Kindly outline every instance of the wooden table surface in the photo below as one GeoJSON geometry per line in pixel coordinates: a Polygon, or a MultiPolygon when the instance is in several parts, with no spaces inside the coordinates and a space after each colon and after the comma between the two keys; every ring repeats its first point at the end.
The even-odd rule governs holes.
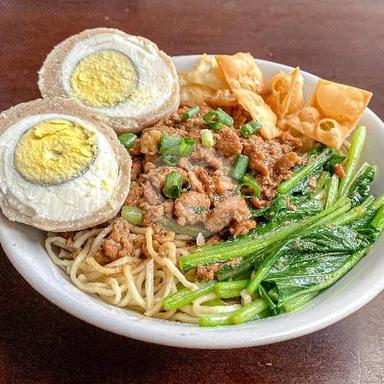
{"type": "MultiPolygon", "coordinates": [[[[383,79],[384,43],[384,1],[351,0],[285,1],[232,1],[130,1],[96,0],[38,1],[0,0],[0,110],[39,97],[36,73],[49,50],[64,38],[88,28],[103,26],[119,28],[129,33],[142,35],[153,40],[170,55],[201,53],[233,53],[237,51],[251,51],[254,56],[296,66],[325,78],[372,90],[375,94],[370,107],[384,119],[384,83],[383,79]]],[[[269,346],[236,350],[207,351],[178,349],[139,342],[105,332],[72,317],[45,300],[20,277],[2,251],[0,261],[0,383],[191,383],[288,383],[367,384],[384,382],[384,293],[379,296],[361,310],[336,324],[314,334],[269,346]]]]}

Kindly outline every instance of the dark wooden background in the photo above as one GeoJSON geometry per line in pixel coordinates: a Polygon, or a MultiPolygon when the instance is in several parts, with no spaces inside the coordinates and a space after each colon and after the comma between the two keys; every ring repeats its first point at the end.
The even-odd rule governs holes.
{"type": "MultiPolygon", "coordinates": [[[[17,103],[37,98],[39,94],[36,84],[38,69],[51,48],[63,39],[84,29],[102,26],[119,28],[131,34],[140,34],[153,40],[170,55],[248,51],[258,57],[296,66],[326,78],[371,90],[375,93],[370,107],[384,119],[384,1],[348,0],[289,1],[285,0],[241,1],[126,1],[98,0],[36,1],[0,0],[0,109],[5,109],[17,103]]],[[[269,346],[236,350],[207,351],[178,349],[142,343],[105,332],[72,317],[45,300],[24,282],[1,251],[0,260],[0,383],[195,383],[282,383],[373,384],[384,383],[384,293],[347,319],[314,334],[269,346]]]]}

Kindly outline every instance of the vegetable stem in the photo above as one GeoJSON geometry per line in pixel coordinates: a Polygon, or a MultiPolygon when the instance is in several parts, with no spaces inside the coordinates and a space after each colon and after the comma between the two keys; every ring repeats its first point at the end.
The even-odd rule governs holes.
{"type": "Polygon", "coordinates": [[[226,282],[220,282],[215,285],[214,290],[215,293],[217,297],[222,298],[228,298],[239,297],[242,289],[246,288],[249,282],[248,278],[243,280],[238,280],[226,282]]]}
{"type": "Polygon", "coordinates": [[[258,314],[268,308],[268,304],[262,299],[257,299],[252,302],[251,303],[244,306],[236,311],[232,314],[231,319],[233,323],[238,324],[243,323],[247,321],[253,317],[254,315],[258,314]]]}
{"type": "Polygon", "coordinates": [[[289,301],[284,304],[284,310],[287,312],[292,312],[296,310],[304,305],[317,295],[320,291],[313,291],[315,292],[306,293],[289,301]]]}
{"type": "Polygon", "coordinates": [[[335,202],[337,198],[338,189],[339,183],[339,178],[336,174],[332,175],[332,176],[328,185],[326,201],[325,208],[328,208],[332,206],[335,202]]]}
{"type": "Polygon", "coordinates": [[[331,149],[327,148],[322,151],[318,157],[304,166],[299,170],[289,179],[280,184],[278,188],[277,187],[277,192],[283,194],[287,193],[293,189],[298,183],[304,179],[309,176],[324,164],[330,158],[333,153],[331,149]]]}
{"type": "Polygon", "coordinates": [[[233,324],[231,317],[232,313],[230,312],[228,313],[223,313],[203,314],[199,319],[199,325],[203,327],[221,326],[225,325],[229,325],[233,324]]]}
{"type": "Polygon", "coordinates": [[[351,184],[354,173],[355,174],[361,155],[365,142],[367,134],[366,127],[360,126],[355,132],[352,137],[352,141],[348,153],[347,158],[347,162],[345,168],[345,172],[346,176],[341,179],[339,186],[338,193],[338,198],[343,197],[348,195],[349,188],[351,184]]]}
{"type": "Polygon", "coordinates": [[[217,283],[213,280],[214,281],[205,282],[198,284],[199,290],[193,291],[187,288],[183,288],[171,295],[164,298],[163,303],[163,308],[166,310],[172,310],[177,309],[186,305],[190,303],[197,298],[209,293],[213,292],[214,286],[217,283]]]}
{"type": "Polygon", "coordinates": [[[318,179],[316,190],[314,191],[314,195],[316,195],[322,192],[324,188],[328,183],[330,178],[330,174],[326,171],[323,171],[320,176],[319,181],[318,179]]]}
{"type": "Polygon", "coordinates": [[[378,211],[374,217],[371,223],[371,225],[375,228],[380,232],[382,232],[384,229],[384,206],[382,206],[378,211]]]}
{"type": "Polygon", "coordinates": [[[360,205],[353,208],[349,211],[341,215],[335,219],[332,223],[334,225],[344,225],[349,224],[360,219],[367,213],[368,209],[368,208],[372,203],[374,199],[371,195],[360,205]]]}
{"type": "Polygon", "coordinates": [[[372,211],[375,211],[380,208],[384,205],[384,194],[382,194],[379,198],[374,201],[369,207],[372,211]]]}

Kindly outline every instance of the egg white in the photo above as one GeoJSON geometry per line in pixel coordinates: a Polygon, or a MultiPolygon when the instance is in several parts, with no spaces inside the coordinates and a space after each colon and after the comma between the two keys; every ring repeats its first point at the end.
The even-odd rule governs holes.
{"type": "Polygon", "coordinates": [[[62,62],[61,69],[61,79],[65,92],[70,96],[72,92],[71,81],[72,73],[79,62],[86,57],[101,50],[116,50],[126,55],[133,63],[138,76],[138,83],[137,90],[128,100],[111,107],[92,107],[93,109],[110,117],[123,117],[127,116],[135,118],[151,112],[164,105],[171,97],[174,81],[168,67],[151,44],[132,36],[125,38],[113,33],[102,33],[80,41],[75,45],[62,62]]]}
{"type": "Polygon", "coordinates": [[[60,114],[39,114],[29,116],[18,121],[7,129],[0,138],[0,187],[12,208],[28,216],[47,220],[68,221],[77,220],[94,213],[108,204],[118,184],[119,174],[119,166],[114,152],[108,140],[90,123],[70,115],[60,114]],[[95,134],[97,146],[97,153],[94,161],[85,173],[65,183],[48,186],[44,186],[32,183],[24,179],[17,171],[14,164],[14,152],[18,141],[24,132],[35,125],[47,119],[62,119],[76,122],[95,134]]]}

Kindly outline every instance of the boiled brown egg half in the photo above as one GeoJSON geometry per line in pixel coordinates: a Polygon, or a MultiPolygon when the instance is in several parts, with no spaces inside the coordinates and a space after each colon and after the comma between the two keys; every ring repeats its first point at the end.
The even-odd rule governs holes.
{"type": "Polygon", "coordinates": [[[175,111],[179,104],[179,88],[177,74],[171,59],[152,42],[142,37],[129,35],[119,30],[104,28],[97,28],[84,31],[67,39],[55,47],[48,55],[39,73],[39,87],[43,98],[60,97],[66,97],[76,100],[84,106],[104,115],[108,119],[111,126],[118,132],[129,131],[139,131],[144,127],[152,125],[175,111]]]}
{"type": "Polygon", "coordinates": [[[10,220],[25,223],[44,230],[60,232],[83,229],[100,224],[114,217],[120,209],[129,191],[131,160],[126,150],[119,142],[113,129],[107,125],[102,117],[90,112],[71,100],[58,98],[49,100],[38,100],[18,105],[0,114],[0,205],[3,212],[10,220]]]}

